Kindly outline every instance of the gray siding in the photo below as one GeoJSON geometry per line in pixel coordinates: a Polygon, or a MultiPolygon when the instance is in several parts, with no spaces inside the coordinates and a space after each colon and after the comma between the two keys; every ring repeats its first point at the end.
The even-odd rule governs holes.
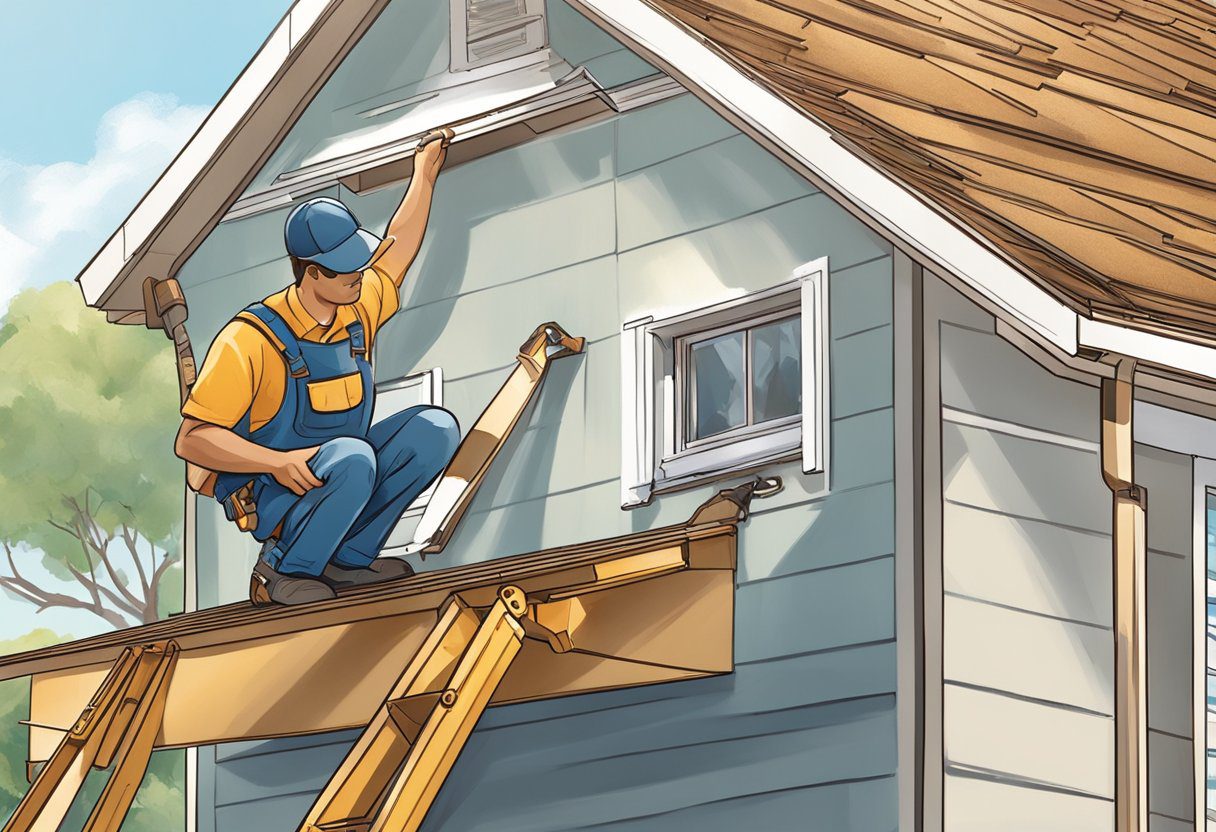
{"type": "MultiPolygon", "coordinates": [[[[492,709],[484,717],[429,815],[427,829],[755,829],[892,830],[896,824],[891,247],[688,95],[570,133],[548,137],[443,173],[428,236],[408,279],[401,311],[376,344],[376,374],[386,379],[439,366],[445,373],[444,402],[468,428],[512,367],[515,348],[537,323],[553,318],[589,341],[585,356],[559,361],[442,557],[427,559],[428,570],[682,522],[721,483],[657,498],[653,505],[626,513],[619,508],[620,332],[622,321],[781,283],[795,266],[825,254],[831,257],[831,478],[803,476],[794,462],[772,467],[787,482],[784,493],[761,503],[740,535],[734,673],[723,677],[492,709]]],[[[223,746],[202,754],[199,830],[292,830],[352,739],[340,734],[223,746]]],[[[280,287],[291,278],[278,249],[283,211],[220,225],[183,271],[195,337],[205,342],[240,305],[280,287]]],[[[200,578],[208,604],[243,596],[253,550],[218,519],[199,521],[200,578]]],[[[567,8],[551,3],[553,44],[570,61],[643,67],[567,8]]],[[[396,187],[362,197],[340,192],[365,224],[382,228],[402,192],[396,187]]]]}
{"type": "Polygon", "coordinates": [[[1136,480],[1148,489],[1149,507],[1147,527],[1148,555],[1148,603],[1147,607],[1148,653],[1149,807],[1154,828],[1171,829],[1171,824],[1194,822],[1194,789],[1192,743],[1193,730],[1191,688],[1193,644],[1191,614],[1193,555],[1191,536],[1193,461],[1191,457],[1146,446],[1137,446],[1136,480]]]}
{"type": "Polygon", "coordinates": [[[941,377],[941,456],[943,536],[944,827],[952,832],[997,829],[1108,830],[1113,826],[1113,658],[1110,610],[1110,507],[1098,460],[1098,390],[1051,375],[994,333],[993,320],[938,285],[950,301],[928,325],[938,328],[941,377]]]}
{"type": "MultiPolygon", "coordinates": [[[[992,319],[938,284],[947,299],[938,322],[941,366],[943,522],[943,622],[945,825],[947,830],[1113,830],[1113,654],[1110,495],[1102,481],[1098,454],[1099,400],[1097,388],[1056,377],[994,334],[992,319]]],[[[1137,445],[1136,478],[1149,489],[1148,574],[1150,808],[1155,829],[1192,817],[1190,759],[1190,458],[1137,445]]]]}

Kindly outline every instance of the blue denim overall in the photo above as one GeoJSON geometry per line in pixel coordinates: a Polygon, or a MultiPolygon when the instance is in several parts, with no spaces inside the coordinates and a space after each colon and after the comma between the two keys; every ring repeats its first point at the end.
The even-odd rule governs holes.
{"type": "Polygon", "coordinates": [[[365,567],[374,559],[406,507],[436,478],[450,459],[460,439],[455,417],[439,407],[414,406],[371,425],[375,390],[363,326],[357,321],[346,326],[347,338],[330,344],[298,340],[284,319],[262,303],[254,303],[239,318],[259,328],[280,349],[289,371],[282,404],[269,422],[251,431],[249,413],[232,429],[239,435],[262,446],[284,451],[320,446],[308,465],[323,485],[298,496],[267,474],[218,474],[214,494],[221,503],[252,480],[252,496],[258,514],[254,537],[265,542],[282,522],[279,538],[263,551],[262,559],[281,573],[317,576],[331,560],[345,567],[365,567]]]}

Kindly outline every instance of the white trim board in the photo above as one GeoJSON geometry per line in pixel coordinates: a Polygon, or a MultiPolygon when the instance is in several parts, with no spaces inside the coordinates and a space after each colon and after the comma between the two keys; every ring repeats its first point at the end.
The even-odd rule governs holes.
{"type": "Polygon", "coordinates": [[[1134,403],[1133,420],[1134,441],[1181,454],[1212,459],[1216,459],[1216,421],[1197,415],[1138,400],[1134,403]]]}
{"type": "Polygon", "coordinates": [[[1097,454],[1101,451],[1098,442],[1041,429],[979,414],[944,405],[941,406],[942,422],[982,429],[987,431],[1097,454]]]}
{"type": "Polygon", "coordinates": [[[921,260],[940,268],[987,300],[994,313],[1067,355],[1076,355],[1082,346],[1118,354],[1216,379],[1216,349],[1156,334],[1085,319],[1036,284],[1006,258],[920,196],[914,194],[836,141],[822,124],[781,99],[744,74],[698,38],[641,0],[569,0],[570,4],[642,54],[813,181],[921,260]]]}

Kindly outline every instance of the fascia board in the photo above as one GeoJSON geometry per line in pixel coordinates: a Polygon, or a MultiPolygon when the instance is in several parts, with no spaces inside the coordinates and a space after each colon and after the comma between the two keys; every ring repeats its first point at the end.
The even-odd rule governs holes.
{"type": "Polygon", "coordinates": [[[222,221],[234,220],[283,206],[302,195],[328,188],[339,182],[356,192],[382,187],[385,182],[408,178],[409,171],[405,163],[413,156],[419,137],[439,123],[454,126],[453,146],[459,149],[449,154],[448,167],[468,161],[485,152],[496,152],[504,146],[492,143],[470,149],[469,142],[524,123],[535,135],[557,127],[539,124],[546,117],[562,113],[577,113],[572,121],[558,123],[562,128],[642,107],[686,93],[678,83],[663,75],[604,90],[583,66],[552,82],[515,87],[513,97],[492,86],[482,89],[475,84],[466,89],[450,87],[441,94],[463,93],[441,112],[420,111],[396,124],[393,132],[378,133],[376,142],[339,156],[327,156],[314,163],[280,175],[271,186],[237,200],[222,221]],[[360,185],[359,175],[390,167],[396,168],[393,177],[374,176],[371,186],[360,185]],[[590,102],[601,105],[597,112],[587,112],[590,102]]]}
{"type": "Polygon", "coordinates": [[[1078,341],[1081,346],[1104,352],[1119,354],[1157,365],[1175,369],[1206,378],[1216,378],[1216,348],[1178,339],[1170,338],[1145,331],[1078,316],[1078,341]]]}
{"type": "Polygon", "coordinates": [[[482,115],[517,106],[522,102],[542,95],[574,79],[569,68],[563,63],[544,61],[513,72],[494,75],[478,81],[442,87],[427,91],[428,98],[402,116],[369,129],[365,128],[347,136],[337,136],[321,150],[305,160],[297,169],[280,173],[275,184],[303,178],[311,178],[317,172],[342,164],[344,160],[364,154],[414,136],[420,136],[440,125],[451,125],[482,115]]]}
{"type": "Polygon", "coordinates": [[[824,126],[753,81],[680,26],[641,0],[570,0],[573,6],[638,50],[718,110],[725,110],[744,122],[747,132],[771,145],[792,161],[823,189],[859,211],[891,237],[969,285],[1008,316],[1067,354],[1077,353],[1076,313],[1036,284],[1004,258],[837,141],[824,126]]]}

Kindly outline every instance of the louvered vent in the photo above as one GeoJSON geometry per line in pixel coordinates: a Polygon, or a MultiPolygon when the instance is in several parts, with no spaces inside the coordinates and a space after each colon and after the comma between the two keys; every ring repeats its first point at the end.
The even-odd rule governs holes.
{"type": "Polygon", "coordinates": [[[542,48],[546,41],[543,0],[450,0],[452,7],[452,71],[460,71],[511,58],[542,48]]]}

